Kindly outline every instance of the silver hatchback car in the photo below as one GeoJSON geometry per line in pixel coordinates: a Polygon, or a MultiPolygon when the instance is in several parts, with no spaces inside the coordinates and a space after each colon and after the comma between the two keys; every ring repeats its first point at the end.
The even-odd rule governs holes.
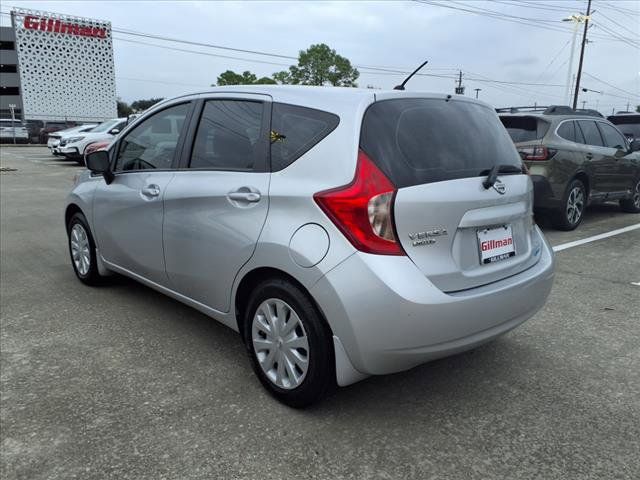
{"type": "Polygon", "coordinates": [[[346,386],[370,375],[389,374],[480,345],[518,326],[541,309],[550,291],[554,273],[554,255],[532,217],[532,184],[507,133],[491,106],[460,96],[320,87],[242,86],[219,88],[162,102],[124,129],[108,151],[92,152],[68,199],[65,215],[72,265],[80,281],[93,285],[112,272],[124,274],[195,308],[240,332],[258,379],[277,399],[296,408],[313,403],[334,385],[346,386]]]}

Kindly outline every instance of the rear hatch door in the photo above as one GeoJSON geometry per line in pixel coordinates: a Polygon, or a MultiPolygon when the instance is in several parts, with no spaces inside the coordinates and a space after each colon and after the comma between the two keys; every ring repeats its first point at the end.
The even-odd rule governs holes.
{"type": "Polygon", "coordinates": [[[414,98],[397,97],[379,101],[370,106],[365,114],[361,135],[361,148],[397,187],[393,213],[397,236],[408,256],[432,283],[445,292],[461,291],[494,282],[518,273],[534,265],[539,258],[540,246],[536,244],[532,215],[532,187],[529,177],[522,173],[522,163],[512,141],[493,110],[484,104],[461,98],[414,98]],[[493,185],[485,183],[492,172],[496,180],[493,185]]]}

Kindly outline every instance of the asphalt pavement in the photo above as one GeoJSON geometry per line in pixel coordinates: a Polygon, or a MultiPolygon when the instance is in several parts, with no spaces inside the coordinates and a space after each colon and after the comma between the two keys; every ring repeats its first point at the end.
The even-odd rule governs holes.
{"type": "MultiPolygon", "coordinates": [[[[3,146],[0,150],[0,478],[5,479],[299,479],[640,479],[640,228],[558,252],[556,281],[547,305],[535,317],[507,335],[476,350],[420,366],[407,372],[369,379],[337,391],[319,405],[299,412],[273,401],[256,380],[237,334],[199,312],[121,276],[101,288],[88,288],[76,280],[69,262],[63,218],[64,199],[80,166],[55,159],[43,148],[3,146]]],[[[573,232],[544,231],[555,246],[639,223],[640,215],[624,214],[613,204],[590,209],[583,225],[573,232]]]]}

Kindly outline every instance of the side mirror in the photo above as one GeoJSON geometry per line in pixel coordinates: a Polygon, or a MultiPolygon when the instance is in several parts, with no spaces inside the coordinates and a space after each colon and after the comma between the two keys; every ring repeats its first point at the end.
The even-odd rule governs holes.
{"type": "Polygon", "coordinates": [[[89,153],[86,157],[86,164],[88,169],[92,172],[98,174],[102,174],[107,184],[110,184],[113,180],[114,176],[110,169],[110,161],[108,152],[103,150],[99,150],[89,153]]]}
{"type": "Polygon", "coordinates": [[[120,131],[118,128],[114,128],[110,130],[109,133],[113,135],[117,135],[120,131]]]}
{"type": "Polygon", "coordinates": [[[640,151],[640,139],[635,139],[637,140],[633,140],[630,145],[630,151],[633,152],[640,151]]]}
{"type": "Polygon", "coordinates": [[[630,153],[623,149],[618,147],[614,155],[615,158],[621,158],[627,155],[628,153],[630,153]]]}

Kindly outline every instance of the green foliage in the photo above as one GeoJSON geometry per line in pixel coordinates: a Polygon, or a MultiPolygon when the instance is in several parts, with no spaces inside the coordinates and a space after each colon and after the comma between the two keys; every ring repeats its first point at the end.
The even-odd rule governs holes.
{"type": "Polygon", "coordinates": [[[289,67],[289,71],[282,71],[273,74],[273,78],[279,83],[288,84],[313,85],[327,85],[353,87],[357,86],[356,81],[359,76],[358,70],[352,67],[349,60],[341,56],[325,44],[312,45],[305,51],[300,51],[297,65],[289,67]]]}
{"type": "Polygon", "coordinates": [[[636,108],[636,112],[640,113],[640,105],[637,105],[636,108]]]}
{"type": "Polygon", "coordinates": [[[146,110],[160,101],[164,100],[164,98],[152,98],[150,99],[145,99],[137,100],[131,103],[131,109],[136,112],[141,112],[146,110]]]}
{"type": "Polygon", "coordinates": [[[257,78],[257,76],[249,71],[245,71],[241,74],[235,72],[228,69],[217,77],[217,84],[211,86],[238,85],[269,84],[276,84],[277,82],[271,78],[265,77],[257,78]]]}
{"type": "Polygon", "coordinates": [[[133,112],[130,106],[125,102],[119,99],[117,99],[117,113],[118,117],[126,117],[133,113],[133,112]]]}

